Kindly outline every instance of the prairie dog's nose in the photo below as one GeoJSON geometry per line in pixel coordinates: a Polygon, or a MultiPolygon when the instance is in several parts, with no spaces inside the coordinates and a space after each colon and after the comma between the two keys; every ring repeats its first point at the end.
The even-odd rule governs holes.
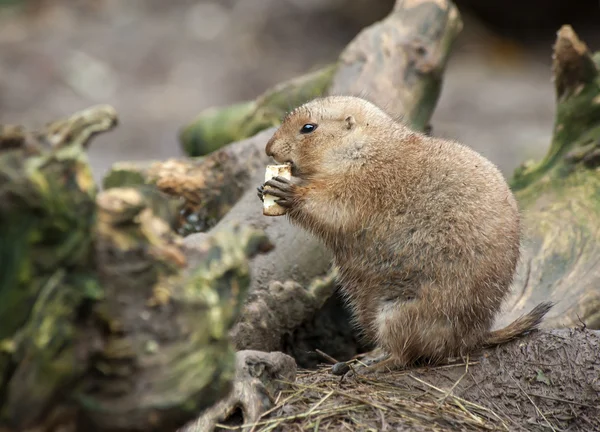
{"type": "Polygon", "coordinates": [[[267,156],[272,157],[273,157],[273,155],[272,148],[274,143],[274,139],[272,137],[267,143],[265,150],[267,156]]]}

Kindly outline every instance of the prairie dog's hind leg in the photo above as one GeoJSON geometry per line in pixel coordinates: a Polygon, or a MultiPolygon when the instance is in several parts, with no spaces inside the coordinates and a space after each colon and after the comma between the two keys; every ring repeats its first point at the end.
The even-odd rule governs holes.
{"type": "Polygon", "coordinates": [[[388,302],[380,310],[376,318],[377,342],[385,352],[389,353],[389,357],[368,367],[366,373],[405,369],[422,363],[429,364],[436,364],[452,356],[459,338],[455,326],[445,319],[441,319],[421,300],[406,302],[388,302]]]}
{"type": "MultiPolygon", "coordinates": [[[[361,369],[361,374],[369,374],[390,371],[401,370],[413,364],[417,359],[416,335],[409,324],[408,317],[402,315],[406,313],[406,305],[399,301],[384,301],[382,306],[378,312],[372,326],[376,335],[376,340],[378,348],[366,354],[369,357],[363,361],[367,366],[361,369]]],[[[411,316],[415,317],[414,312],[411,316]]]]}

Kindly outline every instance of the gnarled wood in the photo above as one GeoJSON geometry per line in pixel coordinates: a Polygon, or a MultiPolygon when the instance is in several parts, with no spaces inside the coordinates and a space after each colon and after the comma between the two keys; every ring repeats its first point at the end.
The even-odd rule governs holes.
{"type": "MultiPolygon", "coordinates": [[[[280,352],[267,352],[243,350],[236,353],[236,369],[235,384],[229,395],[204,413],[200,418],[182,428],[177,432],[202,432],[214,430],[217,424],[230,424],[234,427],[236,422],[231,420],[237,409],[242,410],[242,418],[248,423],[253,423],[258,421],[262,415],[272,407],[276,397],[294,381],[296,376],[296,364],[293,358],[280,352]]],[[[249,431],[253,427],[245,427],[244,431],[249,431]]]]}
{"type": "Polygon", "coordinates": [[[182,128],[179,136],[181,144],[187,155],[192,156],[201,156],[206,155],[232,142],[248,138],[267,128],[277,125],[288,110],[313,98],[322,95],[330,84],[336,66],[335,64],[279,84],[268,90],[254,101],[241,102],[227,107],[219,108],[213,107],[202,112],[189,124],[182,128]]]}
{"type": "Polygon", "coordinates": [[[553,139],[546,157],[538,163],[527,163],[515,173],[512,183],[522,211],[525,230],[522,258],[512,296],[506,304],[507,312],[498,319],[498,326],[504,325],[541,301],[550,300],[556,303],[543,322],[542,327],[549,328],[585,324],[591,328],[600,328],[600,188],[600,176],[596,168],[600,165],[600,54],[592,55],[570,26],[564,26],[559,31],[554,49],[553,66],[557,105],[553,139]]]}
{"type": "Polygon", "coordinates": [[[24,127],[4,127],[0,139],[0,224],[1,236],[0,333],[0,426],[12,430],[47,431],[73,427],[77,430],[120,431],[175,430],[229,392],[234,371],[234,353],[227,334],[239,312],[249,281],[248,259],[272,247],[262,232],[244,227],[209,235],[193,249],[194,267],[186,267],[191,252],[153,208],[161,208],[167,202],[138,188],[112,188],[97,195],[85,153],[90,137],[116,125],[116,113],[110,107],[95,107],[49,125],[42,132],[28,132],[24,127]]]}

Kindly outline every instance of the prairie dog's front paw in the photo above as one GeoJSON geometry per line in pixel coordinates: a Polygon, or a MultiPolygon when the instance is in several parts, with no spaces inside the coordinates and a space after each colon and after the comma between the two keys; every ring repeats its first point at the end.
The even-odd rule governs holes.
{"type": "Polygon", "coordinates": [[[257,195],[262,203],[263,201],[264,203],[264,196],[263,196],[265,192],[264,189],[264,185],[262,185],[257,188],[257,195]]]}
{"type": "Polygon", "coordinates": [[[296,185],[289,180],[281,176],[277,176],[265,182],[262,188],[262,193],[271,195],[277,198],[276,203],[283,207],[290,208],[293,204],[294,196],[294,192],[296,185]]]}

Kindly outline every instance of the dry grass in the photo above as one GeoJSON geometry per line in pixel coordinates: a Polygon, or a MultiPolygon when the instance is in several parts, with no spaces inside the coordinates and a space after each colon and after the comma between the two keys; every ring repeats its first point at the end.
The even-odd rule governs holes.
{"type": "MultiPolygon", "coordinates": [[[[420,369],[374,375],[355,375],[346,379],[331,374],[330,367],[323,367],[315,371],[300,371],[295,382],[278,395],[273,408],[264,414],[258,422],[235,427],[220,425],[221,430],[242,430],[252,432],[283,431],[391,431],[404,430],[449,431],[509,430],[506,420],[487,408],[453,395],[452,391],[458,382],[446,389],[438,388],[416,376],[420,369]]],[[[438,368],[464,368],[465,372],[459,380],[466,375],[470,363],[442,366],[438,368]]]]}

